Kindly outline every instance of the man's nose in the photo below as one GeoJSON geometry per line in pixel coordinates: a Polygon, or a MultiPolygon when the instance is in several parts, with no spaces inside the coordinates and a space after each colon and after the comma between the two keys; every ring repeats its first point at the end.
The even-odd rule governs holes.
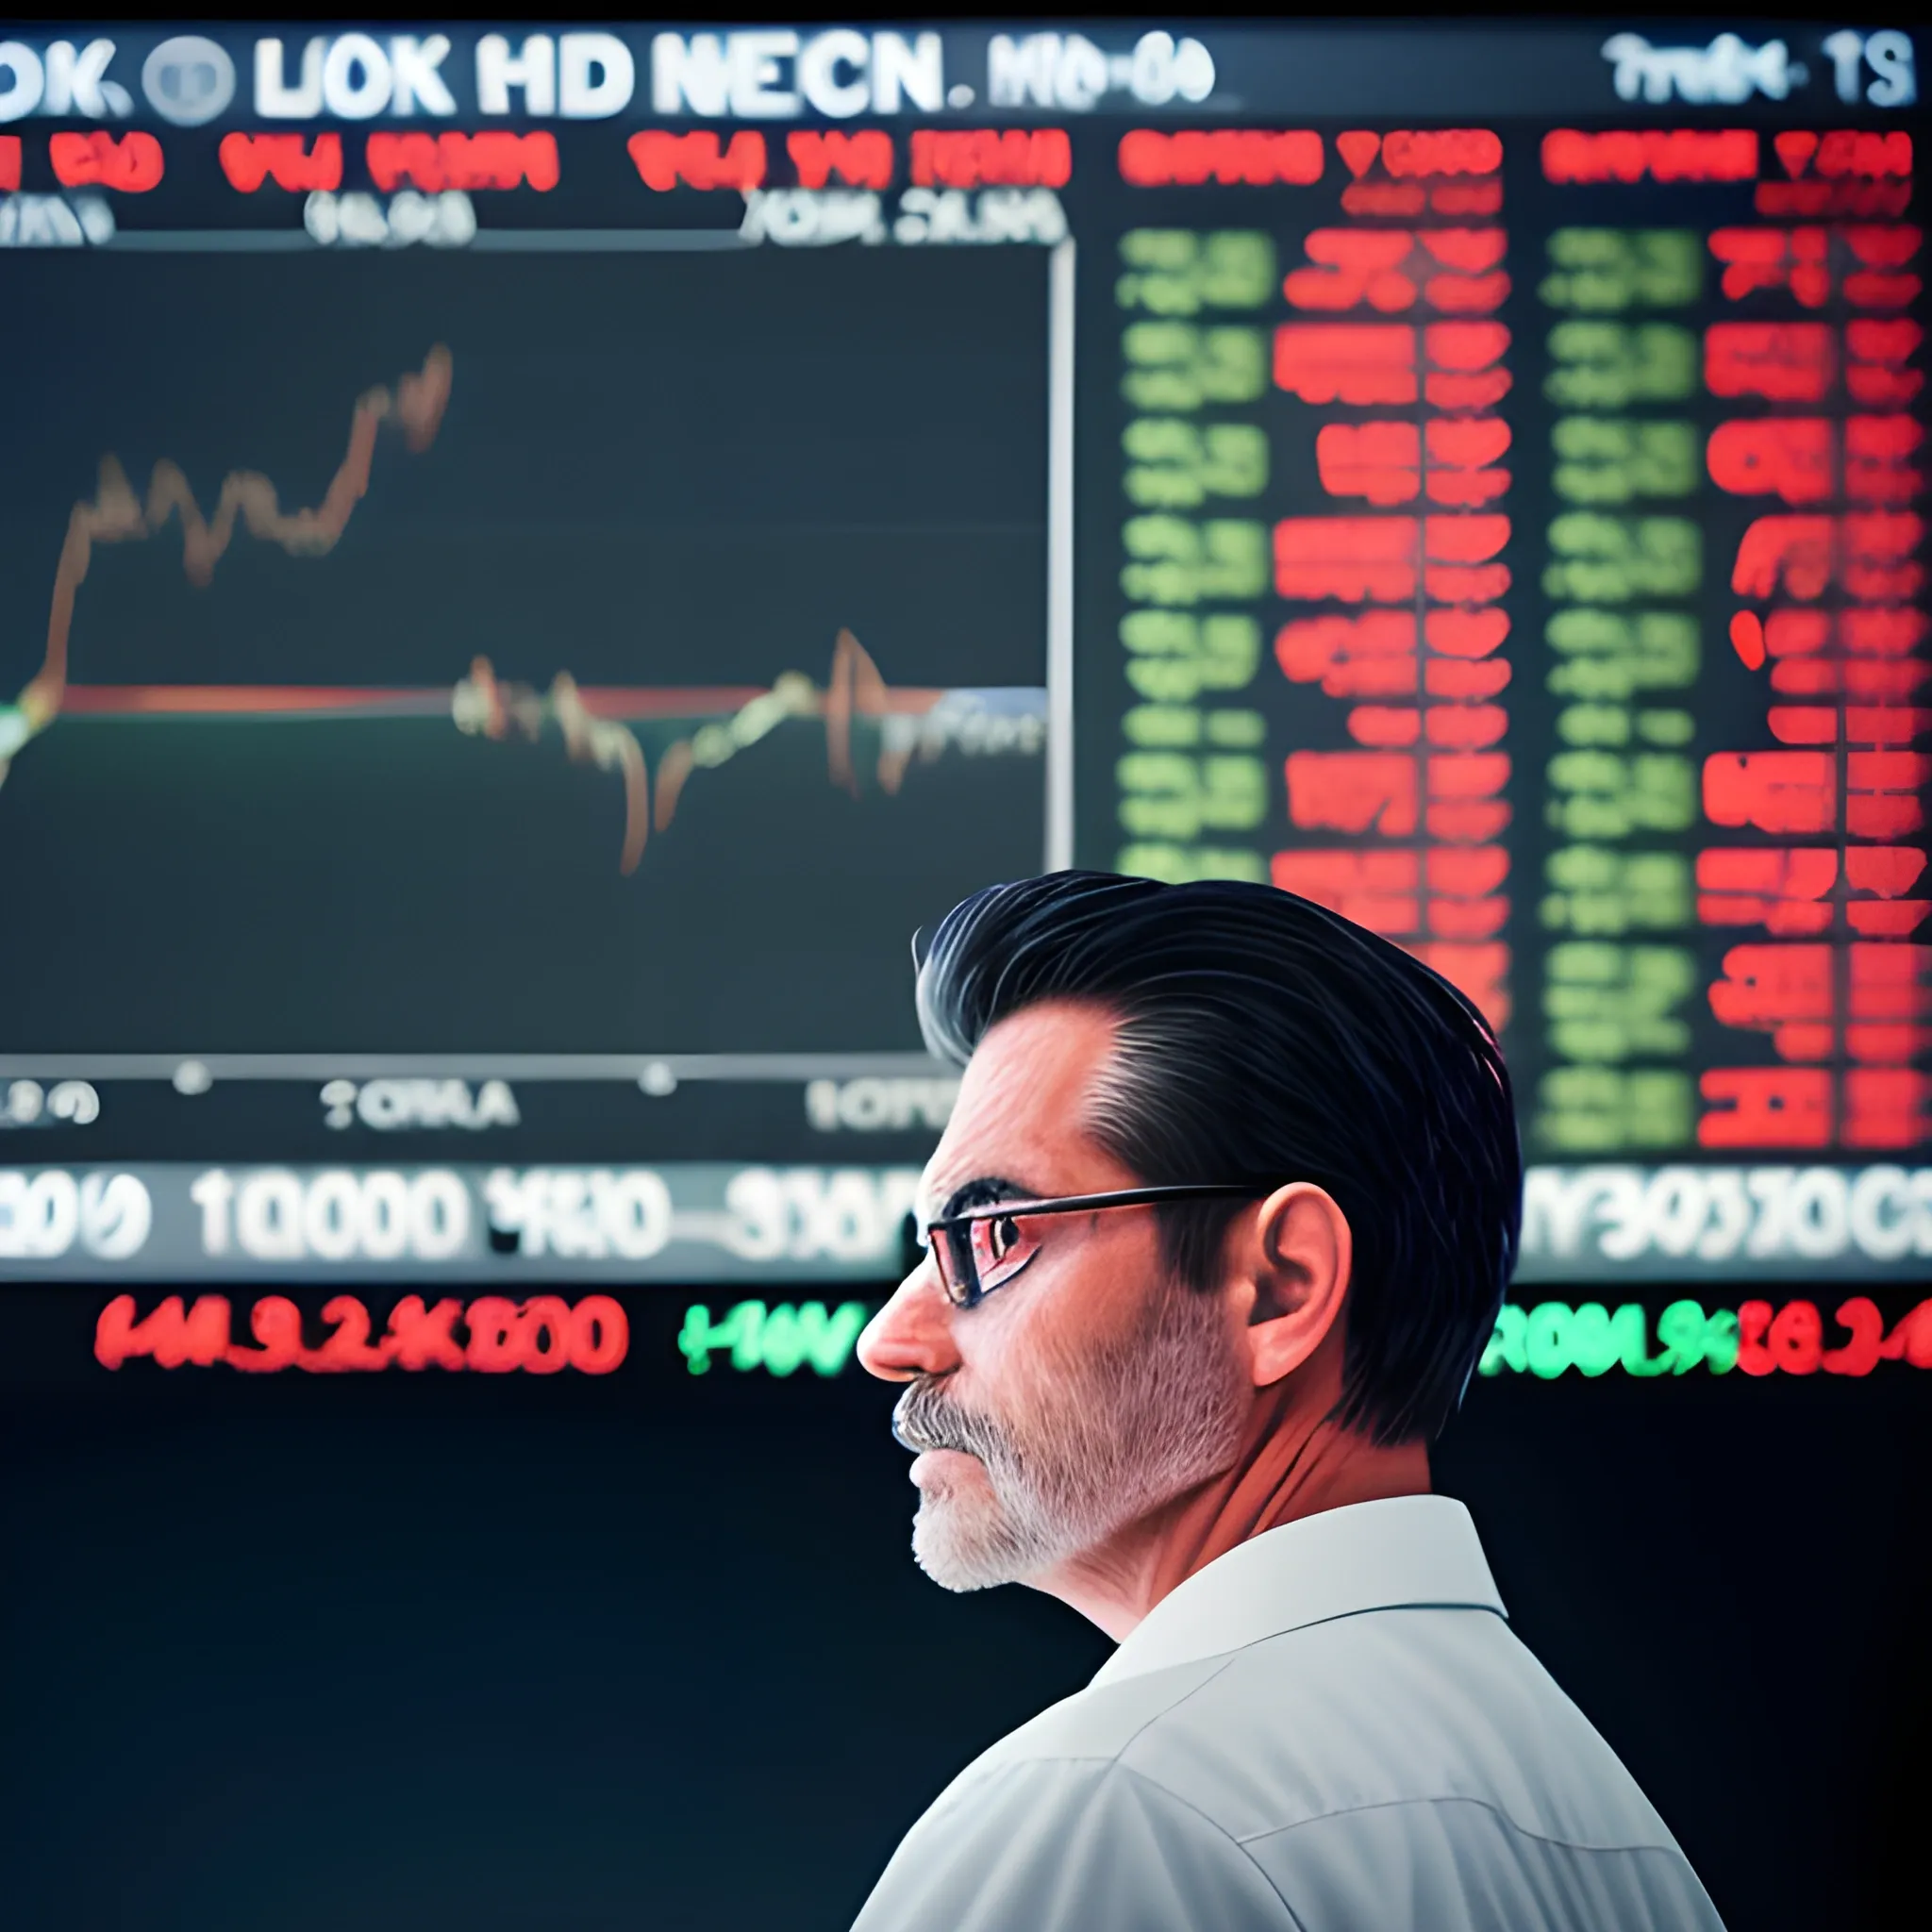
{"type": "Polygon", "coordinates": [[[935,1264],[928,1253],[909,1272],[886,1305],[872,1318],[857,1342],[857,1355],[866,1371],[885,1380],[905,1381],[922,1374],[944,1374],[958,1364],[951,1326],[952,1308],[941,1288],[935,1264]]]}

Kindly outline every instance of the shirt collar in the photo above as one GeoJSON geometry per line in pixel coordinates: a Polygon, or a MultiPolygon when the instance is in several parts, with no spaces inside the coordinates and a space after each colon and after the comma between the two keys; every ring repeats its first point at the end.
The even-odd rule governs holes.
{"type": "Polygon", "coordinates": [[[1506,1615],[1468,1511],[1461,1502],[1434,1494],[1381,1499],[1324,1511],[1261,1533],[1206,1565],[1158,1602],[1091,1680],[1096,1685],[1222,1655],[1296,1628],[1374,1609],[1422,1607],[1481,1608],[1506,1615]]]}

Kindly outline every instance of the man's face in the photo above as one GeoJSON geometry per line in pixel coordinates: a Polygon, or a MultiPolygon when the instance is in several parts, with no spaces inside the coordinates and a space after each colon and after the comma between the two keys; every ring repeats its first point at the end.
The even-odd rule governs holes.
{"type": "MultiPolygon", "coordinates": [[[[1031,1578],[1101,1547],[1120,1530],[1233,1465],[1250,1394],[1226,1297],[1171,1281],[1161,1261],[1154,1210],[1141,1207],[1016,1220],[1018,1241],[1001,1244],[1000,1285],[971,1309],[952,1306],[928,1256],[860,1337],[859,1358],[874,1374],[909,1382],[894,1414],[895,1433],[920,1453],[910,1474],[921,1493],[912,1543],[917,1560],[937,1582],[958,1591],[1031,1578]]],[[[972,1058],[948,1128],[925,1173],[921,1222],[1002,1199],[1042,1199],[1131,1188],[1143,1183],[1097,1143],[1087,1127],[1090,1105],[1112,1054],[1117,1024],[1098,1008],[1058,1003],[1025,1008],[990,1030],[972,1058]]]]}

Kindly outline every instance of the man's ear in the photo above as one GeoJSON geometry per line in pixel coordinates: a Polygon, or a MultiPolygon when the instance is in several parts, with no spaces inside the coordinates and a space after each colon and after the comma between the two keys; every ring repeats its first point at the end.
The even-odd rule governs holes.
{"type": "Polygon", "coordinates": [[[1256,1289],[1245,1335],[1255,1387],[1271,1386],[1305,1364],[1337,1326],[1352,1274],[1352,1232],[1345,1215],[1331,1195],[1313,1183],[1296,1182],[1281,1187],[1263,1203],[1253,1225],[1252,1244],[1242,1258],[1256,1289]]]}

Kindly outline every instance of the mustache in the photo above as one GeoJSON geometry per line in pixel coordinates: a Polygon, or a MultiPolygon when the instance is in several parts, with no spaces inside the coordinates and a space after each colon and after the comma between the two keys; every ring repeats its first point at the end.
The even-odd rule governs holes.
{"type": "Polygon", "coordinates": [[[910,1385],[894,1407],[891,1432],[902,1447],[915,1454],[938,1450],[958,1450],[985,1458],[1006,1448],[1005,1435],[989,1419],[967,1412],[944,1394],[936,1381],[923,1379],[910,1385]]]}

